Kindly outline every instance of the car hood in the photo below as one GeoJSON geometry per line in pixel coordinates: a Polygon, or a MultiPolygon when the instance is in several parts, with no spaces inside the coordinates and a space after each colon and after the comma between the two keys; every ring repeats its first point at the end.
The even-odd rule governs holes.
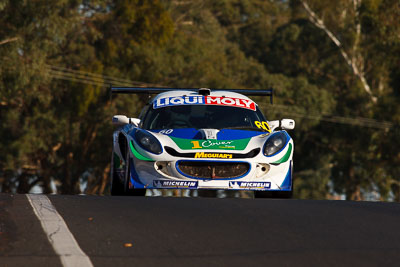
{"type": "Polygon", "coordinates": [[[204,133],[204,129],[184,128],[186,129],[179,129],[157,130],[151,132],[168,136],[179,149],[184,150],[191,150],[195,149],[208,150],[245,150],[250,141],[253,137],[260,136],[264,136],[268,135],[268,133],[260,131],[238,130],[234,129],[223,129],[216,132],[216,138],[209,139],[205,138],[204,133]]]}
{"type": "MultiPolygon", "coordinates": [[[[150,130],[150,132],[164,134],[174,138],[191,139],[204,139],[203,129],[187,128],[180,129],[156,130],[150,130]]],[[[247,138],[252,138],[252,137],[264,134],[268,134],[268,133],[260,131],[241,130],[233,129],[220,129],[216,135],[216,140],[235,140],[247,138]]]]}

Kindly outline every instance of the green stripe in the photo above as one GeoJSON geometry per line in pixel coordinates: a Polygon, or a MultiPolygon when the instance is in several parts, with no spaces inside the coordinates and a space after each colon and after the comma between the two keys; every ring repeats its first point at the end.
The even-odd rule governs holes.
{"type": "Polygon", "coordinates": [[[142,155],[136,150],[134,146],[132,140],[130,143],[130,147],[132,152],[137,159],[147,161],[155,161],[142,155]]]}
{"type": "Polygon", "coordinates": [[[272,163],[273,164],[278,164],[286,162],[289,158],[291,154],[292,148],[292,144],[289,144],[289,146],[288,150],[284,156],[280,159],[272,163]]]}

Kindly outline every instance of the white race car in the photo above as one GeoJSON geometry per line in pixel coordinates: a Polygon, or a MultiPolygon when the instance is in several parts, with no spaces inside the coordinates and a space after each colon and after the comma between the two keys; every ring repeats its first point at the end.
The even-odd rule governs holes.
{"type": "Polygon", "coordinates": [[[139,88],[113,87],[111,93],[144,93],[151,94],[158,93],[145,107],[138,118],[129,118],[123,115],[113,116],[113,123],[119,127],[113,134],[113,145],[111,169],[111,195],[144,195],[146,189],[182,189],[249,190],[254,191],[256,197],[291,197],[293,189],[292,173],[294,144],[292,139],[285,130],[294,129],[295,121],[290,119],[267,121],[259,109],[257,104],[245,95],[262,95],[269,96],[272,103],[272,90],[247,90],[237,89],[227,90],[211,89],[139,88]]]}

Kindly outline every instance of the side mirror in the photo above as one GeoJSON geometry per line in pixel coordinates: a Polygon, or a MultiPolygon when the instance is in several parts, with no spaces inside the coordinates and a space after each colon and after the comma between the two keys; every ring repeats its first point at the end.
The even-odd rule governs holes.
{"type": "Polygon", "coordinates": [[[128,124],[132,124],[136,126],[138,126],[140,122],[140,119],[134,118],[128,118],[127,116],[123,115],[114,115],[112,119],[112,123],[115,125],[120,126],[128,124]]]}
{"type": "Polygon", "coordinates": [[[282,118],[280,127],[284,130],[291,130],[295,128],[295,121],[292,119],[283,119],[282,118]]]}
{"type": "Polygon", "coordinates": [[[130,123],[130,119],[127,116],[123,115],[114,115],[112,119],[112,123],[117,126],[120,126],[125,125],[130,123]]]}
{"type": "Polygon", "coordinates": [[[283,130],[291,130],[295,128],[295,121],[291,119],[281,119],[283,120],[278,120],[268,121],[268,125],[270,126],[271,131],[273,131],[277,128],[281,128],[283,130]]]}

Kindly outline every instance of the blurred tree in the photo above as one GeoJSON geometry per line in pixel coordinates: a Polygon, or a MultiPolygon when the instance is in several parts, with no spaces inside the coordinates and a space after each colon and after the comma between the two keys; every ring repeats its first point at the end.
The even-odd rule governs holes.
{"type": "MultiPolygon", "coordinates": [[[[319,55],[325,55],[319,60],[325,64],[331,61],[335,65],[329,65],[336,77],[332,75],[326,76],[334,82],[330,85],[320,80],[315,80],[316,84],[322,84],[333,89],[338,103],[336,110],[341,114],[352,116],[376,117],[380,119],[391,120],[391,118],[378,107],[383,105],[378,102],[384,102],[385,95],[391,94],[390,74],[396,65],[391,59],[396,59],[395,52],[399,48],[398,43],[399,21],[394,22],[392,18],[400,16],[398,1],[366,1],[356,0],[350,1],[345,0],[328,4],[317,1],[291,1],[292,7],[296,11],[295,16],[302,17],[300,8],[305,10],[307,17],[312,24],[321,30],[336,48],[333,52],[338,51],[357,80],[340,70],[341,63],[332,57],[332,53],[323,54],[330,45],[311,45],[317,48],[319,55]],[[365,97],[365,92],[371,97],[372,101],[365,97]],[[329,60],[330,56],[334,61],[329,60]],[[390,23],[392,27],[387,27],[390,23]]],[[[385,133],[364,129],[345,127],[338,128],[330,133],[332,147],[337,149],[332,160],[333,166],[333,174],[332,178],[337,192],[345,193],[348,199],[363,199],[362,192],[368,192],[378,186],[382,195],[387,196],[387,186],[382,186],[389,177],[378,167],[382,162],[376,150],[382,148],[373,143],[381,140],[385,133]],[[357,135],[356,141],[348,137],[357,135]]],[[[314,64],[310,63],[309,67],[314,68],[314,64]]],[[[388,142],[392,142],[392,139],[384,139],[388,142]]],[[[322,36],[316,39],[324,40],[322,36]]],[[[322,73],[329,74],[329,70],[322,73]]]]}
{"type": "MultiPolygon", "coordinates": [[[[103,54],[110,58],[110,49],[104,49],[101,45],[103,41],[113,44],[112,40],[122,41],[113,46],[115,50],[129,52],[128,43],[134,38],[132,50],[152,42],[156,45],[162,44],[171,33],[172,25],[167,28],[168,14],[162,11],[162,4],[143,1],[60,1],[49,4],[45,1],[32,3],[23,1],[4,1],[0,6],[1,24],[6,26],[0,30],[0,40],[7,40],[8,36],[17,36],[14,42],[4,42],[0,48],[1,58],[5,62],[1,69],[1,121],[6,126],[1,129],[2,142],[0,146],[2,153],[0,172],[3,191],[11,190],[18,185],[17,192],[27,192],[35,185],[40,182],[45,192],[51,192],[50,181],[55,180],[61,193],[79,193],[82,180],[88,177],[103,177],[101,186],[97,187],[99,191],[104,189],[108,178],[109,158],[103,156],[111,153],[111,131],[109,117],[115,107],[111,106],[109,95],[99,78],[98,83],[82,85],[80,77],[57,73],[64,81],[49,79],[46,72],[54,66],[62,66],[81,71],[101,73],[108,71],[114,75],[126,76],[130,74],[131,67],[129,61],[119,68],[113,63],[125,58],[123,53],[112,62],[105,60],[103,54]],[[114,25],[118,32],[112,30],[98,31],[114,25]],[[121,38],[118,34],[124,33],[126,38],[121,38]]],[[[134,100],[125,106],[134,106],[134,100]]],[[[56,75],[50,71],[51,77],[56,75]]]]}
{"type": "Polygon", "coordinates": [[[41,183],[45,192],[50,192],[50,178],[47,171],[51,171],[42,159],[52,163],[58,137],[51,132],[42,129],[49,129],[56,124],[51,112],[52,89],[50,85],[50,81],[43,71],[45,62],[48,56],[58,51],[59,44],[63,42],[70,25],[78,21],[77,11],[80,3],[74,1],[53,1],[50,6],[47,1],[0,1],[0,40],[5,40],[12,37],[16,41],[4,43],[0,46],[0,57],[2,61],[0,72],[0,95],[1,107],[0,120],[2,124],[0,135],[1,139],[0,144],[1,153],[0,164],[0,183],[3,191],[15,190],[19,192],[28,192],[34,185],[41,183]]]}

